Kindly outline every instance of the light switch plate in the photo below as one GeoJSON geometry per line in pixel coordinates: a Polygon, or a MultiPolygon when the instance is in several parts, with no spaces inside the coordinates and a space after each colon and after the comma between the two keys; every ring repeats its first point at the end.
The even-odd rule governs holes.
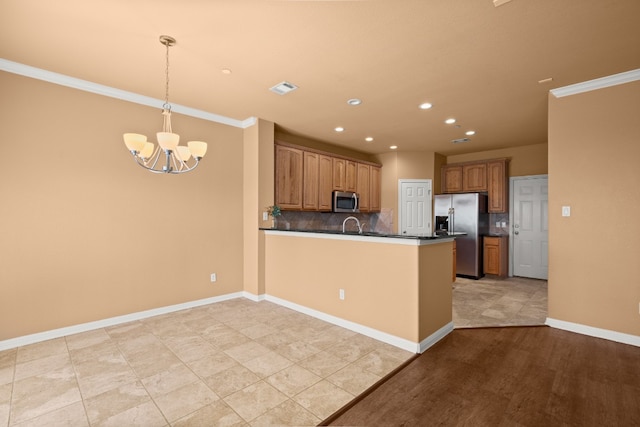
{"type": "Polygon", "coordinates": [[[570,217],[571,213],[571,211],[570,206],[563,206],[562,209],[562,216],[565,217],[570,217]]]}
{"type": "Polygon", "coordinates": [[[262,219],[263,221],[267,221],[268,219],[268,212],[263,212],[262,219]]]}

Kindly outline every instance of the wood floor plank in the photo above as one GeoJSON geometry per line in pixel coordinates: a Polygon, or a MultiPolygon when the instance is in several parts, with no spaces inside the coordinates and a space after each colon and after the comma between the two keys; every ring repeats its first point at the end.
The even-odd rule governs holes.
{"type": "Polygon", "coordinates": [[[457,329],[344,412],[328,419],[323,425],[350,426],[418,426],[431,425],[454,426],[640,426],[640,348],[542,326],[475,329],[457,329]]]}

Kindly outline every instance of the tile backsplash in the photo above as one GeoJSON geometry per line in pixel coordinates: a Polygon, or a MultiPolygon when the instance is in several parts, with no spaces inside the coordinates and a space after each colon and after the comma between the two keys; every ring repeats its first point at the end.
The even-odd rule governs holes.
{"type": "Polygon", "coordinates": [[[491,213],[493,214],[489,214],[489,233],[493,235],[509,235],[509,213],[501,213],[497,214],[491,213]],[[500,222],[500,226],[495,225],[500,222]],[[504,222],[505,227],[501,226],[504,222]]]}
{"type": "MultiPolygon", "coordinates": [[[[382,233],[393,233],[393,210],[389,209],[384,209],[378,213],[359,213],[355,214],[343,213],[317,212],[282,211],[282,215],[277,218],[277,229],[306,230],[332,230],[341,231],[343,222],[347,217],[353,216],[359,219],[364,231],[370,231],[382,233]]],[[[347,223],[347,230],[356,231],[356,223],[351,221],[347,223]]]]}

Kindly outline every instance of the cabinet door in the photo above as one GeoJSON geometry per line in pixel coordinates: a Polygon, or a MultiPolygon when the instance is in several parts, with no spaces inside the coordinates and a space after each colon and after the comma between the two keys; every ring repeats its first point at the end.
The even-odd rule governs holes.
{"type": "Polygon", "coordinates": [[[374,166],[370,166],[370,201],[369,212],[381,212],[381,168],[374,166]]]}
{"type": "Polygon", "coordinates": [[[356,191],[359,195],[359,208],[361,212],[368,212],[370,208],[370,166],[366,164],[357,163],[357,189],[356,191]]]}
{"type": "Polygon", "coordinates": [[[275,150],[275,204],[282,209],[302,209],[302,179],[303,163],[302,150],[276,145],[275,150]]]}
{"type": "Polygon", "coordinates": [[[462,165],[463,173],[463,192],[474,192],[487,191],[487,167],[486,163],[477,163],[479,164],[462,165]]]}
{"type": "Polygon", "coordinates": [[[305,151],[303,154],[303,206],[302,205],[303,210],[318,210],[319,167],[319,154],[305,151]]]}
{"type": "Polygon", "coordinates": [[[339,191],[346,191],[346,159],[333,158],[333,189],[339,191]]]}
{"type": "Polygon", "coordinates": [[[484,273],[498,275],[505,278],[508,274],[508,244],[507,237],[498,237],[484,236],[484,249],[483,253],[484,259],[484,273]]]}
{"type": "Polygon", "coordinates": [[[441,189],[442,193],[451,193],[462,192],[463,187],[462,183],[463,181],[462,166],[457,166],[453,165],[451,166],[445,165],[447,166],[442,166],[441,173],[441,189]]]}
{"type": "Polygon", "coordinates": [[[499,274],[500,268],[499,262],[500,260],[499,239],[491,237],[484,237],[484,274],[492,274],[496,275],[499,274]]]}
{"type": "Polygon", "coordinates": [[[319,169],[318,186],[318,209],[322,211],[330,211],[332,206],[332,202],[333,166],[333,158],[325,155],[319,155],[318,164],[319,169]]]}
{"type": "Polygon", "coordinates": [[[353,192],[357,191],[357,163],[353,161],[347,160],[345,162],[345,191],[353,191],[353,192]]]}
{"type": "Polygon", "coordinates": [[[502,159],[501,160],[489,161],[487,162],[488,194],[488,213],[503,213],[507,212],[508,198],[507,173],[506,174],[507,165],[506,160],[502,159]]]}

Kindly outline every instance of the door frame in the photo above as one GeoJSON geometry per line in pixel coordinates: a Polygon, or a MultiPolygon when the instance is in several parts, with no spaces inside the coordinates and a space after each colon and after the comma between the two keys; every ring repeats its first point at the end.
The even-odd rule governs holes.
{"type": "Polygon", "coordinates": [[[524,180],[547,179],[548,182],[548,174],[541,174],[537,175],[515,176],[509,178],[509,234],[508,257],[509,255],[508,276],[513,278],[513,257],[514,250],[513,237],[513,226],[514,204],[514,184],[515,180],[524,180]]]}
{"type": "Polygon", "coordinates": [[[427,219],[430,224],[429,231],[433,234],[433,196],[434,196],[432,179],[398,179],[397,196],[397,202],[398,206],[397,217],[398,218],[397,225],[397,233],[401,235],[402,225],[402,184],[407,183],[413,183],[428,184],[431,194],[430,200],[428,201],[429,209],[428,213],[429,217],[427,219]]]}

